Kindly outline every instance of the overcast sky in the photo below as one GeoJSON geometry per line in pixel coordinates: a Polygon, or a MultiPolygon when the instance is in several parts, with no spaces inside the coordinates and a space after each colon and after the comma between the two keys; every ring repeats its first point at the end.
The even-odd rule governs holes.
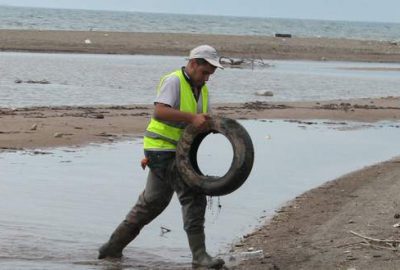
{"type": "Polygon", "coordinates": [[[266,17],[297,18],[338,20],[357,21],[400,22],[400,0],[203,0],[199,1],[181,0],[85,0],[0,0],[0,4],[19,6],[88,9],[135,11],[189,14],[199,14],[222,15],[266,17]]]}

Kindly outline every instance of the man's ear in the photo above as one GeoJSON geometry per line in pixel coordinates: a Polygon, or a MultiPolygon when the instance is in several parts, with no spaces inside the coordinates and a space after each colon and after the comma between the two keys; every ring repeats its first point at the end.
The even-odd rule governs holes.
{"type": "Polygon", "coordinates": [[[190,59],[188,65],[189,63],[190,68],[192,69],[196,68],[197,64],[198,65],[195,59],[190,59]]]}

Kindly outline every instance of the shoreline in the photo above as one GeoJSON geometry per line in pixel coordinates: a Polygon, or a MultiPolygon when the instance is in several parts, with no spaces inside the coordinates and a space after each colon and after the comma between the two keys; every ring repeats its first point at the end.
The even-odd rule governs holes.
{"type": "MultiPolygon", "coordinates": [[[[265,258],[245,261],[232,269],[385,269],[397,269],[399,264],[398,247],[383,246],[351,234],[350,230],[375,239],[400,239],[400,229],[392,226],[400,221],[399,198],[400,158],[395,158],[348,174],[299,195],[253,232],[244,236],[242,241],[235,247],[235,251],[246,251],[250,248],[264,250],[265,258]]],[[[160,33],[136,33],[57,31],[0,30],[0,51],[125,54],[169,55],[186,56],[191,48],[199,44],[207,43],[214,46],[221,52],[221,56],[244,58],[250,57],[254,58],[329,61],[359,61],[400,63],[400,45],[387,42],[318,38],[284,38],[249,36],[228,36],[160,33]],[[88,38],[92,43],[86,44],[88,38]]],[[[140,105],[116,106],[99,106],[8,108],[0,108],[0,152],[68,146],[83,146],[91,142],[102,143],[142,136],[152,112],[152,105],[140,105]]],[[[373,122],[382,121],[400,122],[400,97],[383,97],[359,99],[304,102],[253,102],[234,104],[214,104],[213,109],[214,115],[240,119],[282,119],[299,121],[302,125],[312,124],[312,120],[373,122]]]]}
{"type": "Polygon", "coordinates": [[[194,34],[168,33],[117,32],[95,31],[71,31],[41,30],[14,30],[0,29],[0,51],[17,52],[79,53],[110,54],[129,54],[186,56],[191,49],[200,44],[209,44],[215,47],[221,56],[234,58],[271,59],[331,61],[355,61],[400,63],[400,44],[384,41],[322,38],[302,38],[298,37],[286,38],[262,36],[249,36],[194,34]],[[91,43],[86,43],[87,39],[91,43]]]}

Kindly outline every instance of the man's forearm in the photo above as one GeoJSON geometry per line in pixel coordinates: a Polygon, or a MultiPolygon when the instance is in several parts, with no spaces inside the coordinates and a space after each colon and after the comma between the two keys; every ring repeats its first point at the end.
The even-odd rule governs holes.
{"type": "Polygon", "coordinates": [[[155,108],[154,113],[155,118],[162,120],[169,121],[180,122],[184,122],[189,124],[193,123],[194,117],[195,119],[195,114],[180,111],[172,108],[163,104],[156,104],[155,108]]]}
{"type": "Polygon", "coordinates": [[[208,114],[195,114],[187,112],[183,112],[179,110],[174,109],[164,104],[156,104],[154,113],[154,117],[161,120],[168,121],[179,122],[183,122],[188,124],[192,124],[197,128],[201,129],[205,128],[206,123],[207,119],[209,119],[210,118],[208,114]]]}

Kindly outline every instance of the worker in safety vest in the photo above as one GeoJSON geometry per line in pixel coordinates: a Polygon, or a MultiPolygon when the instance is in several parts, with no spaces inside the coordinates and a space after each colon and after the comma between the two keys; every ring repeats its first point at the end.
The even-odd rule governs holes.
{"type": "Polygon", "coordinates": [[[158,85],[154,113],[144,135],[144,146],[145,158],[142,162],[142,167],[148,165],[150,169],[144,191],[140,195],[137,202],[111,236],[108,242],[99,249],[99,259],[122,257],[122,251],[139,233],[141,229],[155,218],[166,208],[175,191],[182,206],[183,221],[193,259],[192,263],[194,267],[201,266],[212,268],[221,268],[224,264],[223,259],[211,257],[206,251],[204,228],[206,204],[206,196],[191,189],[178,174],[175,165],[175,154],[176,146],[186,125],[191,124],[200,129],[205,128],[206,121],[209,117],[209,97],[206,83],[217,68],[222,68],[217,52],[212,46],[202,45],[191,50],[187,65],[163,77],[158,85]]]}

